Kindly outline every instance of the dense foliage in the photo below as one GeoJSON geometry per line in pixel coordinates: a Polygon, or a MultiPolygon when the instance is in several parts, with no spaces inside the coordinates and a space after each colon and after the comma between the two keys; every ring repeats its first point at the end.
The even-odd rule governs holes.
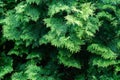
{"type": "Polygon", "coordinates": [[[120,0],[0,0],[0,80],[119,80],[120,78],[120,0]]]}

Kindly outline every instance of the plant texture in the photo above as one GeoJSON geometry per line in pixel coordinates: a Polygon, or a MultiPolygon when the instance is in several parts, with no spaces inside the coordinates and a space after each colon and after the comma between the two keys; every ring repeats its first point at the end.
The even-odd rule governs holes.
{"type": "Polygon", "coordinates": [[[120,0],[0,0],[0,80],[119,80],[120,78],[120,0]]]}

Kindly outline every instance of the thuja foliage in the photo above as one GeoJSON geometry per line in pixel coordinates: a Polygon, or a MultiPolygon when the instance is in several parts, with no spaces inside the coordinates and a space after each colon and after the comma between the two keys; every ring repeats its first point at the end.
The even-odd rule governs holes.
{"type": "Polygon", "coordinates": [[[0,80],[119,80],[120,78],[120,0],[0,0],[0,80]]]}

